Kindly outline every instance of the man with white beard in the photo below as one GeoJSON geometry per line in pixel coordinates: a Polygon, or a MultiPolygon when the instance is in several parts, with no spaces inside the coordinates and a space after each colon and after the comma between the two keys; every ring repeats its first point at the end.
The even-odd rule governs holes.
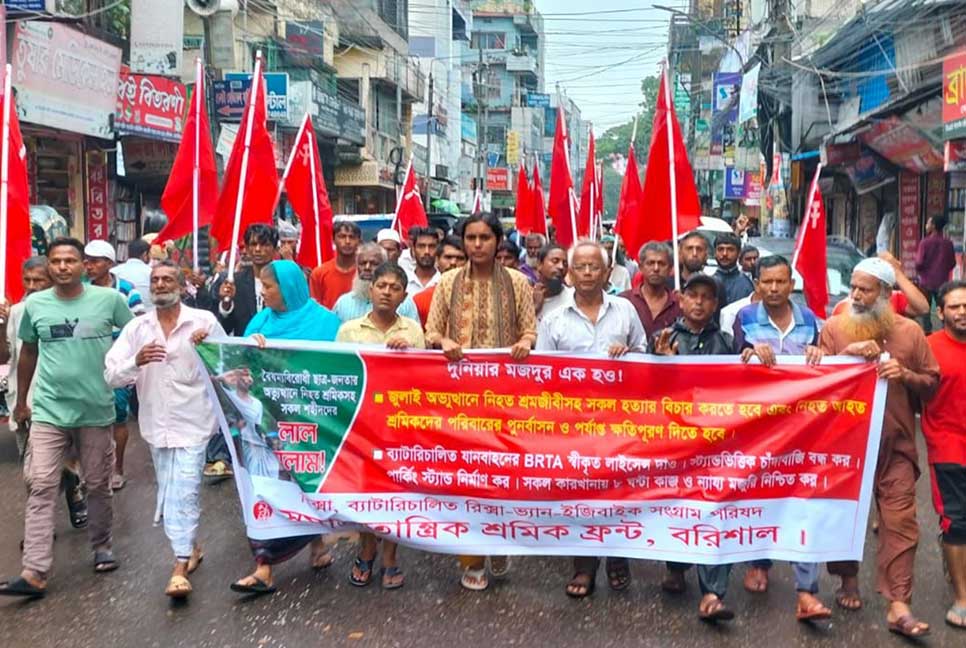
{"type": "MultiPolygon", "coordinates": [[[[372,309],[370,290],[375,270],[388,259],[385,249],[376,243],[369,242],[359,246],[356,255],[356,272],[353,282],[351,291],[340,296],[333,307],[333,311],[339,318],[342,323],[366,316],[372,309]]],[[[408,294],[398,310],[398,315],[420,321],[416,305],[408,294]]]]}
{"type": "Polygon", "coordinates": [[[206,389],[207,379],[199,365],[193,345],[207,336],[224,337],[226,332],[210,312],[185,306],[181,301],[186,286],[184,274],[175,262],[163,259],[151,271],[150,290],[155,309],[125,327],[105,358],[104,378],[114,388],[136,385],[140,398],[138,418],[140,433],[149,446],[156,474],[158,488],[155,523],[161,520],[175,556],[175,566],[164,593],[171,598],[186,598],[193,590],[187,577],[197,568],[203,557],[197,539],[200,514],[200,491],[207,444],[217,428],[215,412],[206,389]]]}
{"type": "MultiPolygon", "coordinates": [[[[940,368],[919,326],[912,321],[894,314],[889,301],[895,280],[895,271],[889,263],[879,258],[867,258],[856,265],[851,276],[850,310],[829,320],[821,332],[819,344],[826,354],[849,355],[878,361],[878,376],[889,381],[874,487],[879,523],[877,558],[877,589],[888,602],[886,621],[890,631],[912,638],[923,637],[929,633],[929,625],[914,618],[910,608],[915,554],[918,543],[918,527],[916,517],[915,482],[919,476],[918,459],[915,441],[915,416],[919,403],[932,397],[939,384],[940,368]],[[879,359],[882,353],[888,353],[888,360],[879,359]]],[[[836,594],[836,603],[848,610],[858,610],[862,605],[858,585],[858,562],[844,561],[828,563],[829,572],[842,578],[842,586],[836,594]]]]}

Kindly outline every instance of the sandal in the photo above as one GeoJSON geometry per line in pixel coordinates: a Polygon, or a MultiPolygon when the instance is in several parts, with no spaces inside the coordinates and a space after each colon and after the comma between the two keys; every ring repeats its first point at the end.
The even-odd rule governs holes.
{"type": "Polygon", "coordinates": [[[353,586],[360,587],[368,586],[372,580],[372,570],[374,559],[367,560],[357,557],[354,562],[353,569],[358,570],[361,576],[357,578],[354,572],[350,570],[349,581],[353,586]]]}
{"type": "Polygon", "coordinates": [[[714,599],[707,602],[702,601],[699,607],[699,619],[706,622],[713,623],[720,621],[729,621],[735,618],[734,612],[725,606],[721,600],[715,596],[714,599]]]}
{"type": "Polygon", "coordinates": [[[264,595],[276,593],[277,588],[273,585],[267,583],[261,579],[255,576],[249,576],[235,582],[230,585],[230,589],[237,593],[253,595],[264,595]],[[252,584],[245,584],[240,581],[247,579],[245,578],[249,578],[255,582],[252,584]]]}
{"type": "Polygon", "coordinates": [[[127,481],[123,474],[119,473],[114,473],[111,478],[110,485],[112,490],[115,491],[121,490],[126,485],[127,481]]]}
{"type": "Polygon", "coordinates": [[[956,628],[966,629],[966,607],[961,607],[954,604],[947,612],[945,616],[945,622],[949,625],[956,628]],[[954,621],[953,617],[958,617],[958,621],[954,621]]]}
{"type": "Polygon", "coordinates": [[[683,594],[686,590],[687,585],[684,573],[683,571],[667,570],[666,574],[660,585],[662,590],[669,594],[678,595],[683,594]]]}
{"type": "Polygon", "coordinates": [[[851,611],[856,611],[862,608],[863,604],[861,598],[860,593],[858,589],[853,589],[839,588],[835,594],[836,603],[843,609],[851,611]]]}
{"type": "Polygon", "coordinates": [[[565,592],[569,597],[579,599],[588,597],[595,591],[596,583],[596,579],[594,575],[578,571],[574,575],[565,588],[565,592]],[[576,588],[581,588],[583,591],[577,591],[576,588]]]}
{"type": "Polygon", "coordinates": [[[42,598],[46,595],[46,587],[42,588],[38,588],[21,577],[14,580],[0,583],[0,595],[5,596],[21,597],[33,599],[42,598]]]}
{"type": "Polygon", "coordinates": [[[930,634],[930,630],[928,625],[919,621],[911,614],[904,614],[894,621],[888,621],[888,630],[893,633],[901,635],[905,637],[914,639],[924,637],[930,634]]]}
{"type": "Polygon", "coordinates": [[[103,550],[95,551],[94,562],[94,569],[95,573],[105,573],[114,571],[119,568],[119,563],[116,559],[112,550],[108,549],[109,550],[103,550]]]}
{"type": "Polygon", "coordinates": [[[486,564],[490,574],[491,575],[496,578],[501,578],[506,576],[509,574],[511,566],[511,560],[510,556],[488,556],[486,559],[486,564]]]}
{"type": "Polygon", "coordinates": [[[749,567],[746,572],[743,583],[745,590],[751,593],[763,593],[767,592],[768,586],[768,570],[760,567],[749,567]]]}
{"type": "Polygon", "coordinates": [[[624,558],[608,558],[605,565],[610,588],[614,591],[623,591],[627,589],[631,581],[630,565],[628,559],[624,558]]]}
{"type": "Polygon", "coordinates": [[[179,575],[173,575],[169,580],[164,593],[169,597],[175,599],[183,599],[188,597],[192,592],[192,587],[189,581],[186,577],[179,575]]]}
{"type": "Polygon", "coordinates": [[[482,591],[488,588],[488,581],[485,569],[476,569],[468,568],[463,571],[460,583],[466,589],[473,591],[482,591]]]}
{"type": "Polygon", "coordinates": [[[225,479],[234,475],[231,466],[224,461],[219,460],[206,465],[203,471],[203,476],[207,478],[212,478],[218,480],[225,479]]]}
{"type": "Polygon", "coordinates": [[[383,567],[381,571],[381,578],[382,588],[386,590],[392,590],[401,588],[404,584],[404,576],[402,570],[397,566],[392,566],[388,567],[383,567]],[[396,578],[399,580],[394,581],[396,578]]]}
{"type": "Polygon", "coordinates": [[[204,558],[204,555],[200,547],[195,546],[188,560],[187,573],[190,574],[197,570],[204,558]]]}
{"type": "Polygon", "coordinates": [[[811,594],[807,600],[807,604],[804,608],[800,598],[796,611],[796,620],[800,622],[805,622],[829,619],[832,615],[831,611],[819,600],[811,594]]]}
{"type": "Polygon", "coordinates": [[[310,560],[310,566],[315,571],[319,571],[324,570],[331,566],[336,561],[330,552],[327,548],[326,551],[311,555],[310,560]]]}

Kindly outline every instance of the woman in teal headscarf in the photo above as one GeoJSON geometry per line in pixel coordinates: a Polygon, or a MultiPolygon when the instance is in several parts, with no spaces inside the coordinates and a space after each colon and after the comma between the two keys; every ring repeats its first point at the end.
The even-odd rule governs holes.
{"type": "MultiPolygon", "coordinates": [[[[300,267],[292,261],[278,260],[263,268],[260,275],[264,307],[250,322],[245,331],[245,337],[252,336],[263,349],[268,340],[275,339],[320,341],[333,341],[341,323],[336,315],[310,298],[308,284],[300,267]]],[[[272,566],[288,560],[311,542],[311,564],[314,570],[328,567],[333,560],[320,536],[298,536],[265,540],[249,539],[256,565],[256,571],[230,585],[233,591],[246,594],[268,594],[275,591],[272,576],[272,566]]],[[[273,451],[260,436],[246,454],[258,455],[260,450],[274,460],[273,451]]],[[[253,474],[258,474],[258,466],[245,466],[253,474]]],[[[254,462],[262,466],[267,462],[254,462]]]]}
{"type": "Polygon", "coordinates": [[[280,259],[271,263],[262,270],[260,277],[264,307],[249,323],[245,331],[244,336],[255,336],[261,347],[267,339],[334,341],[341,322],[335,314],[310,298],[308,284],[302,270],[295,262],[280,259]]]}

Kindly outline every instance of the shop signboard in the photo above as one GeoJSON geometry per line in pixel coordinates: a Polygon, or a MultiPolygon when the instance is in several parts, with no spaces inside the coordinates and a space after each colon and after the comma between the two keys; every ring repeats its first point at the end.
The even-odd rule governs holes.
{"type": "Polygon", "coordinates": [[[3,5],[9,10],[20,11],[41,12],[47,10],[47,5],[50,0],[4,0],[3,5]]]}
{"type": "Polygon", "coordinates": [[[551,106],[550,95],[545,93],[528,93],[526,96],[526,103],[527,107],[536,108],[548,108],[551,106]]]}
{"type": "Polygon", "coordinates": [[[735,126],[738,115],[738,95],[741,84],[741,73],[714,73],[713,78],[713,90],[711,136],[711,156],[722,156],[727,160],[733,161],[734,157],[735,138],[735,126]]]}
{"type": "Polygon", "coordinates": [[[135,138],[135,139],[122,139],[123,157],[125,176],[129,178],[147,177],[154,178],[167,178],[172,167],[177,151],[177,144],[170,142],[135,138]]]}
{"type": "Polygon", "coordinates": [[[312,66],[316,59],[322,59],[324,52],[323,43],[324,25],[321,21],[286,21],[285,26],[285,55],[290,62],[296,65],[312,66]]]}
{"type": "Polygon", "coordinates": [[[358,105],[340,98],[338,99],[339,105],[339,122],[340,126],[339,139],[355,145],[363,146],[366,141],[365,128],[366,130],[366,120],[365,111],[358,105]]]}
{"type": "Polygon", "coordinates": [[[250,80],[217,80],[212,82],[212,94],[216,116],[220,122],[239,122],[243,115],[245,104],[251,84],[250,80]]]}
{"type": "Polygon", "coordinates": [[[180,75],[183,52],[184,2],[180,0],[131,0],[130,41],[130,66],[132,71],[140,73],[176,76],[180,75]]]}
{"type": "Polygon", "coordinates": [[[914,173],[925,173],[929,171],[942,169],[943,156],[919,130],[894,115],[876,122],[867,130],[859,135],[859,139],[866,145],[894,164],[914,173]]]}
{"type": "Polygon", "coordinates": [[[109,236],[109,217],[107,153],[99,150],[93,150],[86,153],[87,169],[87,240],[107,240],[109,236]]]}
{"type": "Polygon", "coordinates": [[[966,171],[966,140],[961,139],[959,140],[950,140],[945,142],[945,155],[944,172],[957,172],[966,171]]]}
{"type": "Polygon", "coordinates": [[[23,121],[102,138],[113,137],[112,120],[116,106],[118,76],[121,63],[121,49],[84,34],[63,24],[34,21],[19,21],[15,23],[10,53],[19,117],[23,121]]]}
{"type": "Polygon", "coordinates": [[[920,175],[908,172],[902,172],[899,177],[898,189],[900,262],[903,267],[903,271],[909,276],[915,276],[915,265],[920,235],[920,214],[921,210],[920,197],[920,175]]]}
{"type": "Polygon", "coordinates": [[[171,141],[180,141],[182,132],[187,95],[185,86],[180,82],[161,76],[134,74],[123,66],[118,79],[115,127],[118,133],[171,141]]]}
{"type": "Polygon", "coordinates": [[[486,178],[486,186],[488,190],[495,191],[510,191],[509,176],[509,170],[504,167],[492,167],[487,169],[486,178]]]}
{"type": "Polygon", "coordinates": [[[945,57],[943,63],[943,112],[944,138],[948,140],[966,137],[966,50],[961,50],[945,57]]]}
{"type": "Polygon", "coordinates": [[[738,170],[733,167],[726,167],[725,172],[723,198],[725,200],[741,200],[745,198],[745,171],[738,170]]]}
{"type": "MultiPolygon", "coordinates": [[[[289,77],[288,73],[274,72],[268,72],[264,74],[267,97],[267,115],[269,121],[286,121],[289,115],[288,98],[288,91],[289,77]]],[[[226,81],[242,81],[247,83],[247,87],[250,89],[252,74],[248,73],[226,73],[224,77],[226,81]]]]}
{"type": "Polygon", "coordinates": [[[763,189],[761,179],[761,172],[757,171],[746,171],[744,174],[744,204],[747,206],[760,206],[763,189]]]}

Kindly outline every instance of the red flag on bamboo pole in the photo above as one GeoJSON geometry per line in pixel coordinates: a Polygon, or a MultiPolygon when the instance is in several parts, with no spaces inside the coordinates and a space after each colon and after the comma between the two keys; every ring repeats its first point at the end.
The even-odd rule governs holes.
{"type": "Polygon", "coordinates": [[[550,192],[547,207],[555,229],[556,242],[567,249],[575,242],[576,220],[575,194],[570,168],[568,147],[569,143],[563,109],[558,104],[555,136],[551,164],[550,192]]]}
{"type": "Polygon", "coordinates": [[[533,184],[531,190],[531,232],[538,233],[547,236],[546,210],[544,193],[542,187],[539,164],[538,160],[535,158],[533,173],[533,184]]]}
{"type": "Polygon", "coordinates": [[[680,127],[676,117],[669,89],[669,69],[664,69],[654,115],[651,144],[649,151],[642,196],[642,208],[637,215],[636,222],[626,224],[621,233],[629,257],[636,258],[640,247],[649,240],[669,240],[700,225],[701,207],[680,127]]]}
{"type": "Polygon", "coordinates": [[[826,211],[818,182],[822,167],[819,163],[811,185],[804,219],[800,227],[792,264],[801,276],[803,281],[803,291],[806,303],[816,316],[825,319],[829,300],[827,270],[826,223],[826,211]]]}
{"type": "Polygon", "coordinates": [[[418,187],[416,175],[413,166],[412,156],[407,169],[405,182],[398,200],[394,218],[392,224],[392,228],[396,229],[402,239],[408,238],[408,233],[411,228],[417,226],[424,227],[428,226],[428,221],[418,187]]]}
{"type": "Polygon", "coordinates": [[[595,152],[595,142],[592,128],[589,137],[588,152],[583,180],[579,210],[576,218],[577,236],[581,238],[593,236],[593,226],[600,198],[598,194],[595,152]]]}
{"type": "Polygon", "coordinates": [[[6,64],[3,76],[3,93],[0,97],[0,109],[2,113],[2,129],[0,147],[0,206],[0,302],[16,303],[23,297],[22,266],[32,253],[32,231],[29,214],[29,195],[26,151],[23,141],[11,86],[11,64],[6,64]]]}
{"type": "Polygon", "coordinates": [[[483,210],[483,194],[481,189],[478,186],[474,194],[474,198],[473,203],[471,209],[471,215],[481,213],[483,210]]]}
{"type": "Polygon", "coordinates": [[[205,99],[206,95],[204,69],[200,57],[196,62],[196,84],[189,104],[181,141],[165,188],[160,203],[169,220],[154,241],[158,244],[193,234],[193,264],[196,272],[198,267],[197,231],[212,222],[218,199],[218,176],[205,99]]]}
{"type": "Polygon", "coordinates": [[[260,51],[256,58],[250,93],[243,117],[226,166],[222,191],[218,201],[212,225],[212,235],[217,241],[219,250],[230,250],[228,271],[229,279],[233,279],[236,256],[240,238],[248,226],[255,223],[272,223],[278,194],[279,183],[272,139],[267,128],[266,90],[262,72],[263,63],[260,51]]]}
{"type": "Polygon", "coordinates": [[[333,242],[333,213],[323,176],[314,129],[310,116],[306,112],[299,130],[283,176],[283,181],[288,201],[299,218],[301,230],[296,262],[304,268],[315,268],[334,257],[333,242]]]}
{"type": "MultiPolygon", "coordinates": [[[[630,245],[628,241],[629,237],[633,239],[636,235],[636,231],[640,228],[640,218],[643,213],[642,196],[642,190],[634,147],[633,138],[628,148],[626,170],[621,186],[615,226],[615,232],[619,235],[626,246],[630,245]]],[[[643,242],[635,241],[638,249],[643,242]]]]}
{"type": "Polygon", "coordinates": [[[533,229],[531,198],[531,189],[525,166],[521,156],[519,164],[517,184],[517,193],[515,209],[515,228],[522,235],[528,235],[533,229]]]}
{"type": "Polygon", "coordinates": [[[596,183],[598,199],[596,203],[596,210],[594,224],[594,235],[595,240],[599,240],[601,233],[601,227],[604,214],[604,181],[603,162],[599,162],[596,169],[597,179],[596,183]]]}

